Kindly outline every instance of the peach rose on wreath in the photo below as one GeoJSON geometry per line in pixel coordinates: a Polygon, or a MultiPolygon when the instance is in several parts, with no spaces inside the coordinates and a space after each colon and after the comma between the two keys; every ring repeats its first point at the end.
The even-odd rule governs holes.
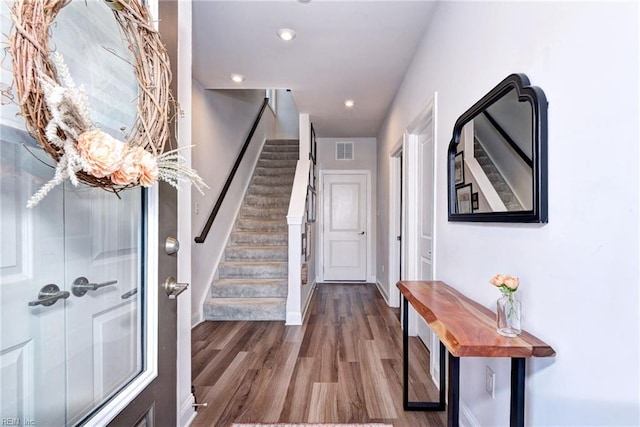
{"type": "Polygon", "coordinates": [[[142,186],[148,187],[153,185],[157,181],[158,177],[158,165],[155,157],[149,152],[145,150],[140,147],[137,148],[140,150],[139,166],[140,168],[140,174],[139,181],[142,186]]]}
{"type": "Polygon", "coordinates": [[[488,282],[491,284],[499,288],[501,292],[508,293],[513,293],[518,289],[519,285],[519,280],[518,276],[497,274],[488,282]]]}
{"type": "Polygon", "coordinates": [[[88,173],[98,178],[106,177],[118,170],[121,166],[125,144],[102,131],[98,130],[94,130],[84,132],[78,136],[77,149],[83,160],[83,170],[88,173]]]}
{"type": "Polygon", "coordinates": [[[139,156],[135,149],[128,148],[125,153],[121,163],[120,168],[111,174],[110,178],[113,183],[120,185],[125,185],[136,184],[140,175],[139,156]]]}
{"type": "Polygon", "coordinates": [[[158,175],[158,169],[156,159],[152,154],[140,147],[129,147],[125,153],[120,168],[110,176],[111,181],[116,184],[123,185],[137,184],[138,182],[142,185],[147,187],[152,185],[157,181],[158,175]]]}

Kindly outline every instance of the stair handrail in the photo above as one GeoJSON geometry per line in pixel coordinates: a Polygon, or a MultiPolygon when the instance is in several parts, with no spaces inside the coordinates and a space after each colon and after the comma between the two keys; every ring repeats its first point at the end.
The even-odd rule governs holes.
{"type": "Polygon", "coordinates": [[[254,121],[250,131],[243,145],[229,174],[214,206],[200,235],[195,238],[195,243],[204,243],[217,214],[221,207],[223,201],[229,189],[242,160],[247,149],[259,124],[266,106],[268,105],[269,99],[265,97],[258,113],[254,121]]]}
{"type": "Polygon", "coordinates": [[[533,168],[533,161],[527,155],[516,143],[511,137],[487,111],[483,111],[483,115],[486,117],[489,122],[498,132],[505,140],[507,143],[529,167],[533,168]]]}

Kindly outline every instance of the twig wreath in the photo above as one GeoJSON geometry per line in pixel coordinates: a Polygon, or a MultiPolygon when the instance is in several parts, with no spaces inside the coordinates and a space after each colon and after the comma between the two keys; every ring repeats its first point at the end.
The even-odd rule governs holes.
{"type": "Polygon", "coordinates": [[[52,189],[68,178],[76,187],[79,182],[115,193],[138,186],[151,186],[160,179],[177,188],[180,180],[190,181],[200,192],[206,185],[194,170],[185,165],[179,152],[187,147],[164,152],[164,147],[170,136],[170,124],[172,120],[173,101],[169,87],[171,79],[170,63],[166,49],[153,25],[148,9],[137,0],[104,0],[110,7],[134,57],[133,69],[139,85],[136,119],[124,142],[119,141],[96,127],[91,119],[87,95],[82,87],[76,87],[61,55],[49,49],[50,27],[60,10],[72,0],[14,0],[11,15],[13,25],[9,38],[9,50],[11,55],[18,102],[28,130],[48,155],[57,163],[54,177],[33,195],[26,206],[33,207],[52,189]]]}

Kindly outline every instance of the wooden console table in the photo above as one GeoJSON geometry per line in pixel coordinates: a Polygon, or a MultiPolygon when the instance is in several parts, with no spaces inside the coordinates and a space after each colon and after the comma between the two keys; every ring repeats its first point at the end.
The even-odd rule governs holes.
{"type": "Polygon", "coordinates": [[[457,427],[459,423],[459,357],[511,357],[511,384],[510,423],[511,427],[524,427],[525,393],[525,359],[532,357],[554,357],[556,352],[549,345],[525,331],[516,338],[503,337],[496,332],[496,314],[440,281],[401,281],[396,284],[403,296],[404,303],[403,318],[403,404],[405,410],[442,411],[447,410],[447,422],[449,427],[457,427]],[[411,304],[438,337],[440,341],[440,402],[409,402],[408,397],[408,317],[407,302],[411,304]],[[445,362],[448,350],[448,382],[447,386],[448,408],[445,402],[445,362]]]}

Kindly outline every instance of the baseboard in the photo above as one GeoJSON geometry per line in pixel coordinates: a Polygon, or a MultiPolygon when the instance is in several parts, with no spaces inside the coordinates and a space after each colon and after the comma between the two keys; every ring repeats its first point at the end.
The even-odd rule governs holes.
{"type": "Polygon", "coordinates": [[[311,285],[312,287],[304,307],[302,311],[302,319],[303,321],[305,317],[312,298],[317,286],[317,281],[314,279],[313,283],[311,285]]]}
{"type": "Polygon", "coordinates": [[[299,312],[287,312],[286,317],[285,325],[291,325],[293,326],[298,325],[302,325],[302,314],[299,312]]]}
{"type": "Polygon", "coordinates": [[[191,328],[193,328],[204,321],[203,317],[203,313],[201,309],[199,311],[192,313],[191,320],[191,328]]]}
{"type": "Polygon", "coordinates": [[[180,410],[179,422],[179,426],[186,427],[190,425],[196,417],[197,413],[194,409],[195,398],[194,398],[193,394],[189,394],[189,396],[182,404],[180,410]]]}
{"type": "Polygon", "coordinates": [[[459,427],[482,427],[478,421],[472,413],[468,406],[460,399],[459,427]]]}
{"type": "Polygon", "coordinates": [[[376,280],[375,283],[380,293],[383,297],[383,298],[389,307],[390,305],[389,298],[388,294],[383,288],[379,280],[376,280]]]}

